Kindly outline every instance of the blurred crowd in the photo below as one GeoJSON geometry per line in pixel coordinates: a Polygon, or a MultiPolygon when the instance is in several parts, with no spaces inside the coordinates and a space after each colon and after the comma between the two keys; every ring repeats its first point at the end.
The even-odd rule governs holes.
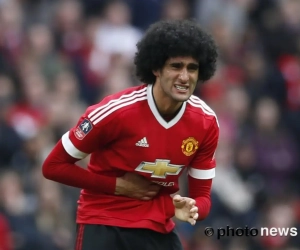
{"type": "MultiPolygon", "coordinates": [[[[161,19],[175,19],[194,18],[215,38],[220,54],[216,75],[206,84],[199,86],[195,93],[209,104],[217,114],[220,125],[220,140],[216,155],[217,163],[216,177],[213,184],[211,213],[207,219],[193,227],[187,224],[176,221],[178,231],[186,250],[300,250],[300,14],[300,0],[89,0],[0,0],[0,250],[72,250],[76,231],[75,216],[79,190],[58,184],[44,179],[41,174],[41,165],[50,150],[65,132],[75,124],[88,105],[98,102],[106,95],[139,83],[134,76],[133,58],[137,42],[151,23],[161,19]],[[208,225],[215,229],[228,226],[236,228],[253,227],[297,227],[299,236],[275,237],[252,237],[230,236],[219,239],[205,236],[204,229],[208,225]]],[[[181,179],[181,194],[187,194],[186,178],[184,174],[181,179]]],[[[87,160],[77,163],[85,168],[87,160]]]]}

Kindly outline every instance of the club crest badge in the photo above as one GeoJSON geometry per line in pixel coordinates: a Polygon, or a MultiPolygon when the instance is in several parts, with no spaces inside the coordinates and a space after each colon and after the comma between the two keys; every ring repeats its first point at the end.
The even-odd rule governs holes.
{"type": "Polygon", "coordinates": [[[181,148],[184,155],[189,156],[195,153],[198,148],[198,142],[194,137],[190,137],[185,140],[183,140],[181,148]]]}
{"type": "Polygon", "coordinates": [[[84,119],[78,126],[75,130],[74,133],[76,138],[80,140],[81,140],[92,130],[92,126],[91,122],[87,119],[84,119]]]}

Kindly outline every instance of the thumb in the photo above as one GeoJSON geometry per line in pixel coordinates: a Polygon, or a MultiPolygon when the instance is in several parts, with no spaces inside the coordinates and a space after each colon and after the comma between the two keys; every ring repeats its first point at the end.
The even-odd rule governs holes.
{"type": "Polygon", "coordinates": [[[175,202],[179,202],[183,199],[182,198],[179,194],[177,194],[173,197],[173,201],[175,202]]]}
{"type": "Polygon", "coordinates": [[[173,198],[173,204],[175,205],[183,202],[184,201],[183,197],[182,197],[178,194],[176,194],[173,198]]]}

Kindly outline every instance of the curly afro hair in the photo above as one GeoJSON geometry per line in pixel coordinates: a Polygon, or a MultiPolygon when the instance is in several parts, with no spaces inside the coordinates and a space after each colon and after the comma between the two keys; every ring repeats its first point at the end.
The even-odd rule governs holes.
{"type": "Polygon", "coordinates": [[[152,71],[162,69],[167,59],[180,56],[190,56],[199,62],[199,75],[198,80],[203,82],[211,78],[215,72],[216,68],[216,62],[218,54],[216,46],[211,36],[203,31],[196,22],[189,20],[165,20],[152,24],[143,38],[137,43],[137,51],[135,55],[134,62],[136,69],[136,75],[139,79],[141,81],[147,84],[153,84],[156,78],[152,71]]]}

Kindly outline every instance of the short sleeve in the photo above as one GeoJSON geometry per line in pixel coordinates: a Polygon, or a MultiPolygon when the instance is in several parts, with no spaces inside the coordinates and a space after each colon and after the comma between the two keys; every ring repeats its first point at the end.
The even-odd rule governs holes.
{"type": "Polygon", "coordinates": [[[95,123],[90,119],[88,114],[91,112],[87,109],[86,113],[80,117],[76,125],[67,132],[62,136],[62,143],[64,148],[69,155],[75,158],[79,159],[83,159],[89,154],[98,149],[105,146],[106,143],[113,139],[113,135],[108,135],[109,118],[101,120],[100,122],[95,123]]]}
{"type": "Polygon", "coordinates": [[[193,160],[189,168],[188,172],[190,176],[196,179],[210,179],[215,177],[215,169],[216,165],[215,156],[215,152],[218,144],[219,134],[219,126],[216,117],[213,120],[206,133],[206,135],[201,145],[198,150],[197,154],[193,160]]]}

